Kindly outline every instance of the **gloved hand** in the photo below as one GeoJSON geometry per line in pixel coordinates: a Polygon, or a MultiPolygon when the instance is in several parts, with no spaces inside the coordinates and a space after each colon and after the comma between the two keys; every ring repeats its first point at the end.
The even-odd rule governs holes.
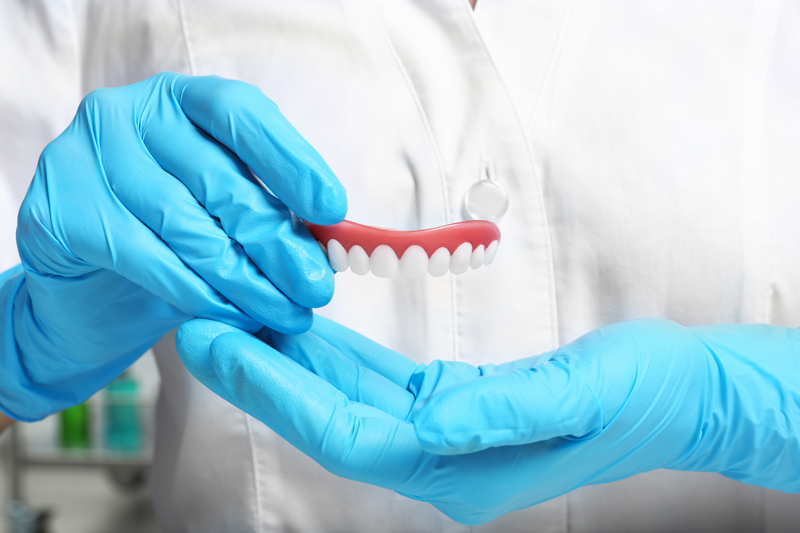
{"type": "Polygon", "coordinates": [[[426,366],[414,362],[318,315],[310,332],[295,337],[264,330],[257,337],[216,322],[196,319],[178,329],[177,348],[189,371],[216,393],[265,423],[292,444],[334,474],[389,488],[409,497],[429,502],[459,523],[478,524],[555,497],[585,485],[609,482],[658,468],[712,471],[752,484],[800,492],[800,331],[784,327],[735,325],[686,328],[665,320],[637,320],[603,327],[553,352],[507,364],[476,367],[463,363],[438,361],[426,366]]]}
{"type": "Polygon", "coordinates": [[[165,73],[127,87],[98,90],[85,97],[70,127],[43,151],[32,183],[20,211],[17,239],[24,272],[9,271],[0,290],[0,320],[4,321],[0,359],[0,409],[19,420],[34,420],[83,400],[117,376],[162,335],[191,317],[213,318],[253,332],[265,325],[291,334],[307,330],[312,322],[311,308],[326,304],[333,295],[333,272],[313,237],[289,210],[310,221],[327,225],[342,220],[347,210],[345,191],[319,154],[298,133],[256,86],[217,77],[195,77],[165,73]],[[269,192],[251,175],[249,168],[268,186],[269,192]]]}

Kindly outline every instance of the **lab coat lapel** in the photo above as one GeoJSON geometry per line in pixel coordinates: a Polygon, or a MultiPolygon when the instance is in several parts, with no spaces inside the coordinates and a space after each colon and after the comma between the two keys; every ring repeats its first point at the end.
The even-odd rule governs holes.
{"type": "Polygon", "coordinates": [[[468,4],[451,0],[434,0],[422,2],[373,2],[378,22],[384,29],[419,104],[419,109],[431,132],[431,139],[443,169],[447,223],[465,219],[463,200],[466,191],[477,181],[483,159],[492,160],[497,178],[509,192],[512,204],[500,225],[503,236],[498,259],[490,267],[443,280],[450,284],[453,331],[451,358],[477,363],[499,362],[551,349],[557,345],[555,294],[549,231],[541,185],[536,175],[524,128],[501,77],[479,32],[468,4]],[[504,338],[504,347],[498,351],[496,338],[504,338]]]}
{"type": "Polygon", "coordinates": [[[534,2],[527,0],[479,0],[476,6],[474,17],[477,28],[523,122],[527,123],[531,116],[547,74],[555,63],[561,37],[568,22],[573,0],[541,0],[534,2]]]}

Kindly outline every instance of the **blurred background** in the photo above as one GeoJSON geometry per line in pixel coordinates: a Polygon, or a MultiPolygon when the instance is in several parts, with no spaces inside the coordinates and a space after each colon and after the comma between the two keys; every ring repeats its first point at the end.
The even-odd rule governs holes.
{"type": "Polygon", "coordinates": [[[151,502],[149,481],[153,439],[155,402],[158,394],[159,378],[152,352],[148,352],[124,374],[85,403],[31,424],[17,424],[0,436],[0,498],[4,518],[0,522],[0,533],[123,533],[134,532],[148,533],[158,531],[151,502]]]}

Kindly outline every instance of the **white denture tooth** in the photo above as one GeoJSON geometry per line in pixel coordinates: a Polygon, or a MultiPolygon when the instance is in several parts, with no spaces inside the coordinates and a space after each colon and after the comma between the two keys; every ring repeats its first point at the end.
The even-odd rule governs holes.
{"type": "MultiPolygon", "coordinates": [[[[424,249],[418,245],[412,245],[405,250],[399,262],[399,269],[400,273],[407,277],[419,277],[423,276],[428,272],[429,264],[428,256],[424,249]]],[[[449,256],[448,258],[448,266],[449,264],[449,256]]]]}
{"type": "Polygon", "coordinates": [[[483,264],[485,252],[484,245],[480,244],[472,253],[470,263],[470,267],[473,269],[477,269],[483,264]]]}
{"type": "Polygon", "coordinates": [[[320,248],[326,256],[327,258],[327,250],[325,246],[321,241],[318,240],[316,241],[320,248]]]}
{"type": "Polygon", "coordinates": [[[334,271],[343,272],[347,270],[349,265],[349,260],[347,251],[344,248],[337,240],[333,239],[328,241],[327,249],[329,262],[334,271]]]}
{"type": "Polygon", "coordinates": [[[456,275],[465,273],[469,267],[472,253],[472,245],[468,241],[460,245],[452,255],[449,266],[451,272],[456,275]]]}
{"type": "Polygon", "coordinates": [[[370,267],[370,261],[369,257],[363,248],[359,245],[355,245],[350,248],[348,255],[350,269],[356,274],[362,276],[368,274],[370,267]]]}
{"type": "Polygon", "coordinates": [[[387,245],[378,245],[373,251],[370,257],[369,266],[371,272],[378,277],[387,278],[392,278],[398,273],[399,267],[399,261],[393,249],[387,245]]]}
{"type": "Polygon", "coordinates": [[[490,265],[494,261],[498,246],[498,242],[499,241],[495,240],[486,248],[483,261],[484,265],[490,265]]]}
{"type": "Polygon", "coordinates": [[[444,247],[441,247],[434,252],[431,256],[428,263],[428,273],[435,277],[443,276],[447,272],[450,265],[450,254],[448,249],[444,247]]]}

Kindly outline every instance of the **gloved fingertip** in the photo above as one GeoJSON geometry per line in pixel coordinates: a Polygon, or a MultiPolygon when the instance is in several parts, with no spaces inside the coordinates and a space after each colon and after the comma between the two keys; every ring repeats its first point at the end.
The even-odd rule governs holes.
{"type": "Polygon", "coordinates": [[[290,317],[285,317],[270,324],[269,327],[277,332],[292,335],[296,335],[304,333],[310,329],[313,323],[313,312],[307,308],[297,306],[298,308],[294,314],[290,317]]]}
{"type": "Polygon", "coordinates": [[[330,193],[325,195],[323,204],[319,210],[327,214],[331,217],[331,223],[337,223],[343,221],[348,211],[348,203],[346,189],[337,181],[334,188],[332,186],[330,193]]]}
{"type": "Polygon", "coordinates": [[[461,455],[480,450],[478,449],[473,450],[457,444],[452,444],[442,440],[443,436],[439,433],[429,431],[425,428],[418,428],[415,424],[415,431],[421,447],[426,452],[438,455],[461,455]]]}
{"type": "Polygon", "coordinates": [[[241,331],[236,328],[227,324],[209,319],[195,318],[184,323],[178,330],[176,334],[176,346],[179,351],[191,352],[200,351],[207,351],[212,341],[221,334],[229,332],[236,332],[241,331]]]}
{"type": "Polygon", "coordinates": [[[305,273],[303,286],[293,298],[296,303],[301,306],[310,309],[319,308],[325,306],[332,300],[335,289],[334,273],[324,257],[322,259],[326,263],[319,263],[308,269],[305,273]]]}
{"type": "Polygon", "coordinates": [[[245,350],[249,351],[248,344],[252,336],[243,332],[229,331],[214,338],[209,347],[210,352],[213,360],[212,364],[216,370],[221,370],[225,371],[230,361],[238,359],[238,356],[246,357],[245,350]]]}
{"type": "MultiPolygon", "coordinates": [[[[442,409],[428,398],[416,404],[412,411],[412,420],[416,434],[421,446],[425,451],[439,455],[456,455],[470,453],[484,449],[489,446],[481,446],[480,439],[464,428],[454,427],[454,421],[447,411],[442,409]]],[[[455,426],[459,425],[456,420],[455,426]]]]}
{"type": "Polygon", "coordinates": [[[177,331],[175,341],[177,351],[186,368],[200,381],[207,384],[214,379],[214,373],[210,363],[210,347],[215,338],[225,333],[241,331],[221,322],[204,319],[194,319],[184,323],[177,331]]]}
{"type": "Polygon", "coordinates": [[[348,209],[347,194],[345,188],[335,177],[331,177],[328,181],[328,186],[322,191],[314,196],[312,208],[306,213],[299,213],[304,219],[312,223],[322,225],[330,225],[338,223],[345,219],[348,209]]]}
{"type": "Polygon", "coordinates": [[[266,357],[273,353],[273,349],[253,336],[242,332],[227,332],[213,339],[210,348],[210,365],[219,381],[231,397],[240,400],[254,389],[269,389],[269,384],[273,378],[273,372],[269,371],[270,365],[266,362],[266,357]],[[257,367],[257,371],[251,371],[257,367]]]}

